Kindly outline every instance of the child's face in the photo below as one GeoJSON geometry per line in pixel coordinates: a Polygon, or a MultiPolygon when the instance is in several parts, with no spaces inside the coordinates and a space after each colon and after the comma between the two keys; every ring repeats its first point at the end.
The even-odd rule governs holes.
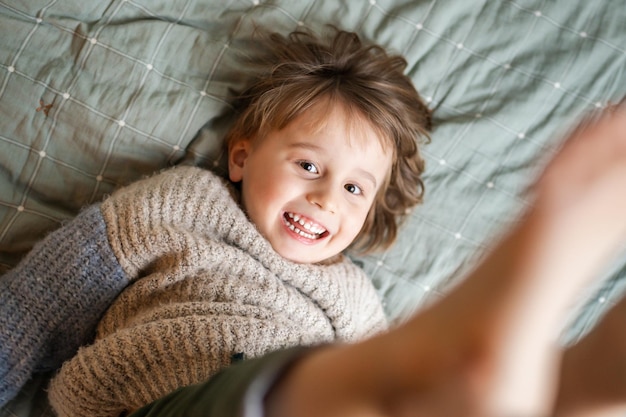
{"type": "Polygon", "coordinates": [[[278,253],[289,260],[302,263],[315,263],[335,256],[351,244],[360,231],[379,189],[385,182],[391,168],[392,155],[389,150],[383,149],[377,134],[365,120],[353,120],[348,124],[342,105],[329,108],[326,103],[316,105],[281,130],[271,132],[263,139],[253,142],[241,140],[232,144],[229,153],[229,172],[232,182],[242,181],[242,204],[249,217],[278,253]]]}

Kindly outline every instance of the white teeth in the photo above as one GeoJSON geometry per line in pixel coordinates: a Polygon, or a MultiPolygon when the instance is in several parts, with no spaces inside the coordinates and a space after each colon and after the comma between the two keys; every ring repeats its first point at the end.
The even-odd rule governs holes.
{"type": "Polygon", "coordinates": [[[293,220],[296,223],[292,223],[285,220],[285,224],[289,227],[289,229],[301,235],[310,239],[316,239],[323,233],[327,231],[318,225],[314,224],[315,223],[305,221],[300,215],[289,212],[287,212],[287,217],[293,220]],[[296,226],[298,223],[305,231],[296,226]],[[304,232],[306,231],[311,232],[311,233],[304,232]]]}
{"type": "Polygon", "coordinates": [[[316,236],[305,232],[301,230],[298,230],[297,234],[298,233],[302,236],[306,237],[310,239],[315,239],[316,237],[316,236]]]}

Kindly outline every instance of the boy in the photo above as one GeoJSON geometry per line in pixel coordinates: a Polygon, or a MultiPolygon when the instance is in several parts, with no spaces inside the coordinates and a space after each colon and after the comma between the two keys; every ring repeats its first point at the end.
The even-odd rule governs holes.
{"type": "Polygon", "coordinates": [[[240,184],[240,193],[208,171],[192,167],[178,167],[125,187],[101,203],[82,211],[77,218],[49,236],[3,279],[0,290],[2,359],[0,365],[0,405],[12,397],[37,367],[56,367],[90,341],[96,322],[101,318],[94,343],[84,347],[65,364],[50,385],[50,401],[59,415],[116,416],[145,405],[179,387],[205,380],[239,356],[254,357],[282,347],[334,341],[356,341],[380,332],[387,324],[376,292],[362,271],[340,253],[350,246],[366,251],[389,246],[395,239],[398,224],[408,209],[421,201],[423,164],[415,141],[426,137],[431,117],[404,71],[407,62],[374,46],[363,46],[355,34],[338,31],[326,43],[305,32],[270,37],[265,64],[269,67],[242,97],[242,111],[227,137],[230,181],[240,184]]]}

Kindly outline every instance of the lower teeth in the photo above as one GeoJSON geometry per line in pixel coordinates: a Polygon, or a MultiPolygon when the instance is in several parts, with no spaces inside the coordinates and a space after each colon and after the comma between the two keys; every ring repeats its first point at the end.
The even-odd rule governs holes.
{"type": "Polygon", "coordinates": [[[311,234],[307,233],[296,227],[291,223],[287,223],[287,224],[290,229],[291,230],[300,235],[309,239],[317,239],[318,236],[316,235],[311,234]]]}
{"type": "Polygon", "coordinates": [[[301,230],[296,228],[292,225],[291,224],[290,229],[302,236],[311,239],[315,239],[316,237],[316,236],[309,234],[301,230]]]}

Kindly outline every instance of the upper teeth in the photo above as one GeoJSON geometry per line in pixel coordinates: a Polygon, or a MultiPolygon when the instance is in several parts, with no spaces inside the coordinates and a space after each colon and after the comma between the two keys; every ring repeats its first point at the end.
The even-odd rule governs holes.
{"type": "Polygon", "coordinates": [[[309,221],[306,221],[297,214],[291,213],[287,213],[288,217],[302,226],[306,230],[311,232],[315,234],[323,234],[326,230],[320,226],[316,224],[309,221]]]}

